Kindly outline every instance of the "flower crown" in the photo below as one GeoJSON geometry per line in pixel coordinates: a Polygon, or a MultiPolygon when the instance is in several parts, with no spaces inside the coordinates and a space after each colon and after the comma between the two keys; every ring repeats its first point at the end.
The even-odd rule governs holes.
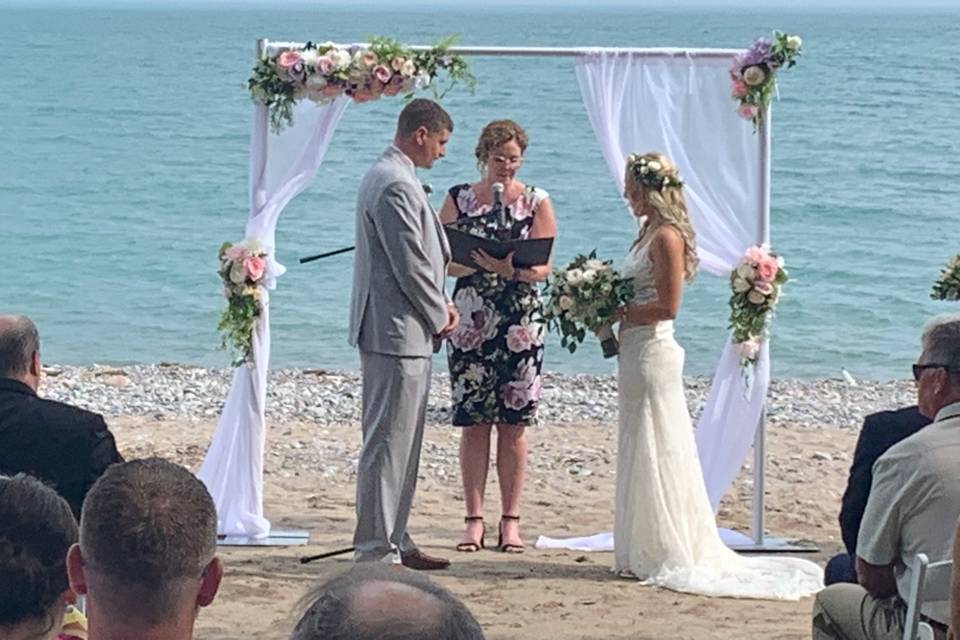
{"type": "Polygon", "coordinates": [[[682,188],[684,182],[679,176],[663,175],[659,173],[663,168],[661,163],[636,154],[630,154],[627,159],[627,166],[629,171],[636,181],[644,185],[661,191],[667,187],[673,187],[682,188]]]}

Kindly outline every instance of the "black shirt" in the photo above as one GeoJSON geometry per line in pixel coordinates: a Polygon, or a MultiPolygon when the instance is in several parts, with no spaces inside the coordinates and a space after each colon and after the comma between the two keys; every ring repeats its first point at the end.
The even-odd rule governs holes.
{"type": "Polygon", "coordinates": [[[892,446],[928,425],[932,421],[919,413],[918,407],[915,405],[894,411],[883,411],[868,415],[865,419],[856,445],[847,485],[842,500],[842,506],[839,518],[842,538],[849,554],[855,554],[858,534],[872,483],[872,468],[875,461],[892,446]]]}
{"type": "Polygon", "coordinates": [[[7,475],[22,473],[31,475],[51,485],[70,504],[75,516],[79,519],[82,502],[88,490],[110,464],[124,461],[116,449],[115,441],[101,415],[59,402],[40,398],[30,387],[17,380],[0,377],[0,474],[7,475]]]}

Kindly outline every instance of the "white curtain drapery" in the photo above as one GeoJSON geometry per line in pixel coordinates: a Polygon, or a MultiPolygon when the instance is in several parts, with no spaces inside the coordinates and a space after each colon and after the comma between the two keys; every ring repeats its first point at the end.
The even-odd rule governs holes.
{"type": "MultiPolygon", "coordinates": [[[[267,377],[270,351],[269,296],[265,296],[263,313],[256,324],[253,340],[253,364],[236,367],[223,410],[198,476],[204,482],[212,496],[218,512],[218,534],[266,537],[270,532],[270,523],[263,515],[262,499],[267,377]]],[[[277,279],[286,269],[275,260],[275,231],[279,216],[290,200],[305,189],[314,178],[349,100],[341,97],[325,106],[302,100],[294,109],[294,124],[277,134],[268,134],[268,115],[265,106],[258,104],[254,112],[249,173],[249,213],[244,237],[255,239],[268,249],[265,289],[273,290],[277,279]]]]}
{"type": "MultiPolygon", "coordinates": [[[[588,115],[611,174],[622,193],[626,158],[628,154],[659,150],[675,161],[685,182],[684,191],[697,240],[702,269],[726,278],[748,246],[768,241],[769,213],[764,138],[754,134],[751,124],[739,118],[729,94],[729,57],[692,57],[685,55],[642,56],[627,52],[600,51],[577,57],[576,73],[588,115]]],[[[764,343],[748,393],[743,383],[737,355],[727,340],[695,436],[710,502],[715,510],[747,454],[761,416],[769,379],[768,349],[764,343]]]]}

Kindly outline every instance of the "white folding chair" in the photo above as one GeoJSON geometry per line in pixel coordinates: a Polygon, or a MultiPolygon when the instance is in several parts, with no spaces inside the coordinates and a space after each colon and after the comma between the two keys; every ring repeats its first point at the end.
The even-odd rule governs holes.
{"type": "Polygon", "coordinates": [[[918,553],[914,561],[909,593],[906,599],[907,609],[902,640],[934,640],[933,628],[927,623],[920,620],[921,610],[925,602],[937,602],[949,600],[951,588],[951,580],[952,560],[946,560],[933,563],[929,563],[927,556],[922,553],[918,553]]]}

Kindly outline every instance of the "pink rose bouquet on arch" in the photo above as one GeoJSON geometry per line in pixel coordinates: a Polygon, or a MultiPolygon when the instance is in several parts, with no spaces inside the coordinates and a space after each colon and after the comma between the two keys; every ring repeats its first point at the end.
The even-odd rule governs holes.
{"type": "Polygon", "coordinates": [[[257,319],[263,311],[265,295],[263,283],[267,265],[267,249],[254,239],[247,239],[237,244],[225,242],[218,251],[219,265],[218,271],[223,285],[223,294],[227,301],[227,306],[222,313],[217,329],[221,334],[221,348],[233,352],[232,365],[252,364],[252,336],[257,319]]]}
{"type": "Polygon", "coordinates": [[[793,67],[801,53],[802,39],[796,35],[791,35],[778,31],[773,31],[773,39],[757,38],[751,48],[735,56],[730,71],[731,97],[739,102],[737,112],[742,118],[753,121],[755,131],[759,127],[771,98],[776,90],[775,75],[779,69],[793,67]]]}
{"type": "Polygon", "coordinates": [[[789,279],[781,258],[770,252],[766,246],[751,246],[746,252],[730,275],[732,293],[729,303],[731,308],[729,326],[733,334],[733,342],[741,361],[741,366],[748,366],[754,364],[758,358],[763,340],[767,337],[770,318],[779,299],[782,285],[789,279]]]}

